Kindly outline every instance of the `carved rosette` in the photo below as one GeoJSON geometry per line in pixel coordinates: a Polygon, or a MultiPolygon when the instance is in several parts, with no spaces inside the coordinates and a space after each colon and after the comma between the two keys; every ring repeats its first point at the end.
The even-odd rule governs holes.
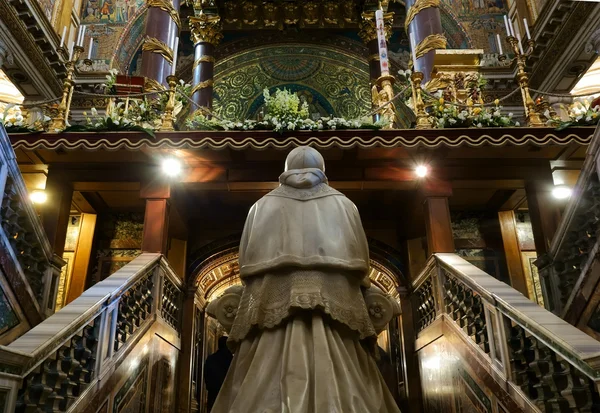
{"type": "Polygon", "coordinates": [[[195,45],[199,43],[209,43],[215,46],[223,39],[222,28],[222,23],[219,15],[209,15],[203,13],[196,17],[190,17],[190,26],[192,38],[195,45]]]}

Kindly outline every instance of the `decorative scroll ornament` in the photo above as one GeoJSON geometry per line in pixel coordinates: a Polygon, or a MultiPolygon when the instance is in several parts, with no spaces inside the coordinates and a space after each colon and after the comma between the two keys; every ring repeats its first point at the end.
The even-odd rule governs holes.
{"type": "Polygon", "coordinates": [[[303,9],[304,19],[303,21],[305,25],[313,25],[319,22],[319,4],[315,1],[309,1],[303,4],[303,9]]]}
{"type": "Polygon", "coordinates": [[[146,37],[146,38],[142,47],[142,51],[148,51],[152,53],[156,53],[162,55],[165,60],[171,64],[173,63],[173,52],[171,48],[163,42],[155,38],[151,37],[146,37]]]}
{"type": "Polygon", "coordinates": [[[192,37],[194,44],[203,43],[209,43],[216,46],[220,42],[223,37],[222,30],[222,24],[220,16],[215,14],[207,14],[201,13],[196,17],[190,17],[190,26],[192,37]]]}
{"type": "Polygon", "coordinates": [[[172,3],[168,0],[147,0],[148,7],[158,8],[168,13],[174,22],[175,22],[179,29],[181,29],[181,20],[178,11],[174,7],[172,3]]]}
{"type": "Polygon", "coordinates": [[[154,79],[148,78],[145,79],[144,87],[144,91],[147,92],[157,92],[162,91],[166,89],[163,85],[154,79]]]}
{"type": "Polygon", "coordinates": [[[194,70],[200,63],[206,62],[213,63],[215,62],[215,58],[212,56],[204,55],[194,61],[192,69],[194,70]]]}
{"type": "Polygon", "coordinates": [[[416,48],[415,52],[417,59],[425,55],[430,51],[437,49],[445,49],[447,46],[447,40],[444,35],[440,34],[433,34],[428,36],[419,43],[416,48]]]}
{"type": "MultiPolygon", "coordinates": [[[[369,13],[363,13],[358,34],[365,44],[373,40],[377,40],[377,32],[375,18],[375,14],[371,12],[369,13]]],[[[390,12],[388,13],[384,13],[385,37],[387,41],[391,37],[392,31],[393,18],[394,12],[390,12]]]]}
{"type": "Polygon", "coordinates": [[[279,7],[274,3],[270,2],[263,5],[263,22],[265,27],[275,27],[278,22],[278,13],[279,7]]]}
{"type": "Polygon", "coordinates": [[[300,19],[300,7],[294,2],[285,2],[283,6],[284,13],[284,23],[288,25],[294,25],[298,23],[300,19]]]}
{"type": "Polygon", "coordinates": [[[417,0],[409,9],[406,16],[405,21],[405,29],[408,30],[409,25],[416,16],[419,13],[426,8],[439,7],[440,0],[417,0]]]}
{"type": "Polygon", "coordinates": [[[337,25],[338,23],[339,8],[339,4],[336,3],[332,1],[329,1],[324,4],[324,19],[325,23],[330,24],[337,25]]]}
{"type": "Polygon", "coordinates": [[[253,26],[257,24],[259,20],[259,14],[258,5],[250,1],[245,1],[242,6],[243,14],[243,22],[248,25],[253,26]]]}
{"type": "Polygon", "coordinates": [[[208,88],[213,86],[215,84],[214,83],[212,79],[209,79],[204,81],[197,83],[199,84],[194,85],[191,91],[191,95],[193,95],[198,91],[202,89],[208,88]]]}

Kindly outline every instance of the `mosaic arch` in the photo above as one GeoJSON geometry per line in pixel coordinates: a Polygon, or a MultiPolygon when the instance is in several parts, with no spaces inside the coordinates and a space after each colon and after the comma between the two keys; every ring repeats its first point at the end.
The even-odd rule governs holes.
{"type": "Polygon", "coordinates": [[[140,55],[140,52],[143,40],[147,13],[146,14],[147,7],[144,6],[136,12],[136,17],[127,24],[121,34],[115,46],[114,51],[111,57],[111,68],[117,68],[122,73],[132,73],[136,67],[137,59],[140,55]]]}
{"type": "MultiPolygon", "coordinates": [[[[210,245],[221,245],[225,248],[214,254],[209,253],[207,258],[200,258],[196,260],[190,279],[208,302],[220,296],[229,287],[240,284],[238,259],[239,255],[238,245],[239,237],[216,242],[210,245]]],[[[399,268],[400,264],[397,258],[390,248],[379,242],[369,239],[371,254],[369,277],[372,283],[395,298],[399,299],[398,287],[406,287],[405,282],[399,268]]]]}
{"type": "Polygon", "coordinates": [[[313,113],[327,111],[334,115],[350,119],[359,117],[369,112],[371,103],[368,66],[366,60],[345,51],[325,46],[293,43],[263,46],[246,50],[218,61],[215,68],[214,109],[219,115],[231,119],[245,119],[253,116],[261,105],[263,89],[289,88],[295,91],[306,98],[313,113]]]}

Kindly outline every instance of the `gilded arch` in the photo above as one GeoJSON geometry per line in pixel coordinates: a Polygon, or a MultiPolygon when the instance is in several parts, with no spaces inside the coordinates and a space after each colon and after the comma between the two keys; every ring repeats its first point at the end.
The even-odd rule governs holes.
{"type": "MultiPolygon", "coordinates": [[[[197,258],[193,260],[190,267],[189,288],[197,289],[204,299],[208,302],[217,297],[230,286],[239,284],[238,247],[241,234],[230,237],[211,243],[195,254],[197,258]]],[[[370,238],[369,243],[371,258],[371,265],[369,277],[374,284],[395,298],[399,298],[398,287],[409,287],[401,270],[401,263],[398,252],[384,244],[370,238]]]]}

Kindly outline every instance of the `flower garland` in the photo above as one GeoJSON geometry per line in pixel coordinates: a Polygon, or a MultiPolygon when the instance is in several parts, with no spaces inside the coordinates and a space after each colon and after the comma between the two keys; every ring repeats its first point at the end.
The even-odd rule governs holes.
{"type": "Polygon", "coordinates": [[[511,127],[520,126],[519,122],[515,121],[511,112],[506,115],[502,115],[502,108],[496,99],[494,107],[483,107],[479,106],[475,107],[470,106],[466,108],[462,109],[457,105],[445,102],[444,97],[439,97],[437,104],[432,104],[430,113],[433,125],[437,128],[464,128],[475,127],[479,128],[500,127],[511,127]]]}
{"type": "Polygon", "coordinates": [[[9,104],[0,115],[0,122],[5,128],[8,133],[39,132],[46,130],[50,122],[51,118],[41,113],[35,113],[31,111],[26,118],[23,113],[21,107],[18,105],[9,104]]]}
{"type": "Polygon", "coordinates": [[[309,118],[308,106],[306,102],[301,103],[298,95],[286,89],[277,89],[273,95],[265,88],[263,92],[266,113],[263,120],[252,120],[248,119],[238,122],[209,118],[203,114],[197,113],[186,121],[186,126],[191,130],[273,130],[277,132],[300,130],[310,130],[314,131],[323,130],[350,129],[379,129],[386,124],[385,120],[375,123],[369,118],[351,120],[335,117],[325,117],[314,120],[309,118]]]}
{"type": "Polygon", "coordinates": [[[598,100],[594,100],[591,104],[586,100],[582,102],[578,101],[569,106],[568,113],[569,121],[556,120],[552,121],[552,125],[557,127],[557,130],[562,130],[572,126],[590,126],[597,125],[600,120],[600,103],[598,100]]]}

